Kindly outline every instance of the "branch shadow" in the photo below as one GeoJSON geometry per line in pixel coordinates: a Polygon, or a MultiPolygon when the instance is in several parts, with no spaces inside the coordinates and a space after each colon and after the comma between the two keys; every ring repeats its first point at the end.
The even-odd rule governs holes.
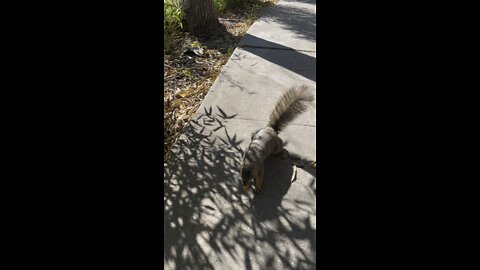
{"type": "MultiPolygon", "coordinates": [[[[314,199],[305,202],[295,203],[286,199],[291,188],[290,180],[292,171],[283,161],[272,158],[265,160],[265,177],[263,191],[257,194],[243,192],[238,171],[243,152],[241,145],[246,138],[240,138],[233,132],[228,130],[228,122],[237,116],[217,106],[203,109],[190,123],[172,150],[172,155],[164,167],[164,269],[228,269],[234,266],[240,269],[314,269],[316,264],[315,227],[311,225],[311,220],[316,218],[314,199]]],[[[310,187],[305,187],[307,193],[311,193],[310,187]]]]}
{"type": "Polygon", "coordinates": [[[272,7],[262,18],[263,21],[274,21],[282,24],[284,29],[291,31],[296,34],[298,38],[301,38],[313,41],[316,41],[316,13],[311,12],[311,10],[304,8],[300,5],[295,6],[283,3],[298,3],[314,5],[316,6],[316,0],[285,0],[280,3],[272,7]]]}
{"type": "Polygon", "coordinates": [[[264,168],[266,177],[262,186],[262,192],[258,193],[253,199],[253,212],[257,221],[269,220],[278,216],[278,210],[283,198],[291,187],[291,179],[293,172],[293,167],[285,162],[284,161],[272,158],[267,158],[264,162],[264,168]]]}
{"type": "Polygon", "coordinates": [[[247,33],[240,43],[240,47],[244,50],[256,55],[270,62],[296,73],[312,81],[316,82],[316,58],[300,52],[288,47],[251,35],[247,33]],[[257,46],[244,45],[246,44],[259,44],[257,46]]]}

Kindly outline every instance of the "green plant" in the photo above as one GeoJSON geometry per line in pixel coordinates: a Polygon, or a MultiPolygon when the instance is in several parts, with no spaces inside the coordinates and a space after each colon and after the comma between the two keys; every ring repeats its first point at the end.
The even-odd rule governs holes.
{"type": "Polygon", "coordinates": [[[227,8],[228,0],[213,0],[213,2],[214,8],[216,12],[221,13],[227,8]]]}
{"type": "Polygon", "coordinates": [[[228,47],[227,51],[227,55],[230,56],[231,56],[234,50],[234,48],[230,47],[228,47]]]}
{"type": "Polygon", "coordinates": [[[182,69],[182,73],[186,76],[190,78],[194,78],[193,77],[189,69],[187,68],[183,70],[182,69]]]}
{"type": "Polygon", "coordinates": [[[240,10],[244,9],[249,6],[252,5],[260,4],[262,2],[259,0],[213,0],[214,7],[217,12],[219,13],[223,13],[224,11],[231,10],[240,10]]]}
{"type": "Polygon", "coordinates": [[[184,14],[180,7],[179,0],[164,0],[164,37],[165,51],[168,53],[173,50],[178,33],[183,27],[182,21],[183,21],[185,15],[184,14]]]}

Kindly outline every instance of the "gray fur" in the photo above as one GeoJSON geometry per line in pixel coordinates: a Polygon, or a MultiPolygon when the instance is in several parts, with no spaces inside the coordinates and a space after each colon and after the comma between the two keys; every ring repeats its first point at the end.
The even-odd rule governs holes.
{"type": "Polygon", "coordinates": [[[286,126],[300,114],[304,112],[308,107],[305,102],[313,101],[314,97],[313,96],[308,89],[306,85],[299,86],[294,86],[287,90],[278,101],[274,109],[271,114],[268,126],[272,127],[277,133],[284,129],[286,126]]]}

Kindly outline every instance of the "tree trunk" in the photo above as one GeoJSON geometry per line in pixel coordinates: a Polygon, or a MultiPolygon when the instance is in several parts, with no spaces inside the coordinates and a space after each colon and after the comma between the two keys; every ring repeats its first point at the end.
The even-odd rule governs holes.
{"type": "Polygon", "coordinates": [[[186,26],[190,33],[195,35],[200,34],[205,34],[210,32],[214,30],[219,24],[218,19],[214,11],[213,2],[212,0],[180,0],[181,7],[185,14],[186,20],[186,26]]]}

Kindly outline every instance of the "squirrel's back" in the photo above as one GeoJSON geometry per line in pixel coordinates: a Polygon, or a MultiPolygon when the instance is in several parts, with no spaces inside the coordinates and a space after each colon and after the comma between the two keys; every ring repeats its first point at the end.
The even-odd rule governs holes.
{"type": "Polygon", "coordinates": [[[294,86],[288,89],[280,98],[271,114],[269,119],[268,126],[272,127],[276,132],[283,130],[286,126],[300,114],[304,112],[308,107],[308,105],[304,103],[315,100],[312,94],[306,85],[300,86],[294,86]]]}

